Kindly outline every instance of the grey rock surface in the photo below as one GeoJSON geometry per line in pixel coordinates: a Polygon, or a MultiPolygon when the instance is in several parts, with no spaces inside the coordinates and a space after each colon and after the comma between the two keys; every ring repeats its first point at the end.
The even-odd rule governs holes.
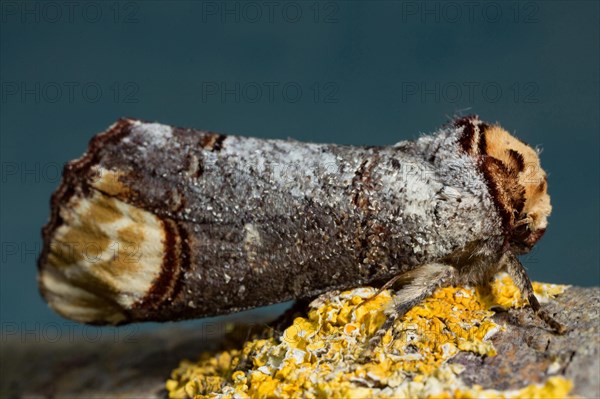
{"type": "MultiPolygon", "coordinates": [[[[65,342],[23,344],[16,340],[2,340],[1,350],[0,398],[100,398],[104,399],[123,398],[166,398],[164,384],[173,369],[184,359],[195,359],[203,351],[217,348],[222,339],[224,329],[216,329],[207,333],[206,329],[188,329],[171,325],[155,331],[142,334],[132,341],[65,342]]],[[[560,336],[551,332],[527,308],[498,313],[494,316],[498,322],[506,324],[507,330],[492,337],[498,356],[485,358],[463,351],[450,361],[465,365],[466,369],[461,376],[464,381],[495,389],[516,389],[532,383],[542,382],[551,375],[562,375],[574,381],[573,394],[591,398],[600,397],[600,287],[588,288],[572,287],[553,301],[543,306],[559,320],[572,328],[566,335],[560,336]]]]}

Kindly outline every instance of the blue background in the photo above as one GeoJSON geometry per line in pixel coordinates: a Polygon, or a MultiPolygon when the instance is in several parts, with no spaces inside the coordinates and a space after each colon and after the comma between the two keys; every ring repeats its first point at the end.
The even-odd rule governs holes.
{"type": "Polygon", "coordinates": [[[249,2],[71,2],[24,3],[7,1],[2,3],[1,48],[1,233],[2,255],[0,300],[3,333],[65,322],[45,306],[36,289],[36,259],[41,244],[40,231],[49,214],[49,197],[58,184],[61,165],[85,152],[88,140],[122,115],[233,134],[324,142],[378,145],[389,144],[434,130],[455,115],[478,113],[485,121],[498,122],[527,142],[543,147],[542,164],[549,175],[549,189],[554,209],[547,233],[531,254],[521,258],[534,280],[590,286],[599,284],[599,3],[562,1],[530,2],[249,2]]]}

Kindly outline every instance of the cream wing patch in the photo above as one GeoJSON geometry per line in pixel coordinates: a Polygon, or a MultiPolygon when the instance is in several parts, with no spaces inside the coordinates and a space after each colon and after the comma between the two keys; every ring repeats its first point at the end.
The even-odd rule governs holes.
{"type": "Polygon", "coordinates": [[[61,206],[60,215],[64,223],[55,230],[46,263],[40,276],[41,287],[51,307],[66,317],[83,322],[117,322],[125,317],[124,311],[131,308],[146,295],[161,272],[165,248],[165,230],[163,222],[153,214],[135,207],[104,193],[117,194],[125,189],[118,181],[118,176],[115,172],[102,170],[97,179],[90,185],[100,190],[94,190],[86,197],[75,195],[65,204],[61,206]]]}

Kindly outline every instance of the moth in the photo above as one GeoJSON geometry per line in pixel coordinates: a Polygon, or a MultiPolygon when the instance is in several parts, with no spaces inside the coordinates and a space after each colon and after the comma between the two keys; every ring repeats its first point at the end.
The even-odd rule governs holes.
{"type": "Polygon", "coordinates": [[[218,315],[295,299],[310,298],[329,291],[401,279],[404,285],[397,296],[395,317],[399,317],[438,287],[456,284],[487,284],[499,270],[509,273],[538,316],[559,333],[566,330],[539,306],[526,271],[516,255],[527,253],[545,233],[551,208],[546,175],[540,165],[538,152],[497,125],[485,123],[475,116],[457,118],[433,134],[388,146],[353,146],[251,138],[170,126],[123,118],[92,139],[84,156],[65,165],[61,184],[52,197],[50,222],[43,228],[43,249],[38,262],[40,291],[51,308],[66,318],[90,324],[120,324],[132,322],[178,320],[218,315]]]}

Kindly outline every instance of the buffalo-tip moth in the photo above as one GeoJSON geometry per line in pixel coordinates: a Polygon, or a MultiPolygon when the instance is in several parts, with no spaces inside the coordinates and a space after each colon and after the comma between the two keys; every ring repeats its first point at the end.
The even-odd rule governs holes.
{"type": "Polygon", "coordinates": [[[528,252],[543,235],[551,209],[545,173],[540,166],[538,152],[497,125],[484,123],[475,116],[458,118],[434,134],[382,147],[303,143],[290,140],[271,140],[220,134],[123,118],[91,140],[87,153],[65,166],[61,183],[51,200],[51,219],[43,230],[44,246],[39,261],[39,283],[42,294],[52,308],[65,317],[85,323],[102,324],[188,319],[229,313],[294,299],[309,298],[328,291],[388,281],[400,275],[404,284],[396,300],[396,318],[440,286],[456,284],[487,284],[498,271],[507,270],[536,313],[559,333],[565,328],[540,309],[527,274],[516,255],[528,252]]]}

